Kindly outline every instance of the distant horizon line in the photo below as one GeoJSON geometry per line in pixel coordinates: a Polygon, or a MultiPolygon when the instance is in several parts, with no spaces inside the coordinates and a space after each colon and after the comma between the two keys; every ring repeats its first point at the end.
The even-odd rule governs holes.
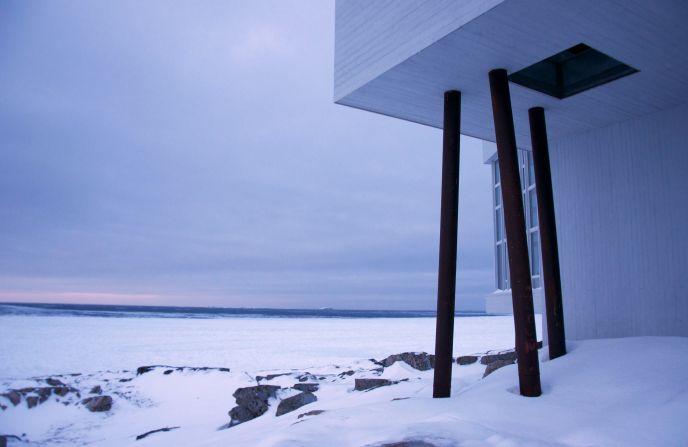
{"type": "MultiPolygon", "coordinates": [[[[82,307],[86,306],[98,308],[117,307],[147,309],[158,309],[162,308],[173,309],[192,309],[241,310],[256,311],[267,310],[290,311],[330,311],[353,312],[399,312],[436,313],[436,309],[363,309],[324,307],[248,307],[242,306],[238,307],[218,306],[199,306],[161,305],[139,304],[114,304],[92,303],[62,303],[40,302],[16,302],[0,301],[0,305],[27,306],[33,307],[38,306],[59,306],[82,307]]],[[[455,313],[478,314],[490,315],[483,310],[456,310],[455,313]]]]}

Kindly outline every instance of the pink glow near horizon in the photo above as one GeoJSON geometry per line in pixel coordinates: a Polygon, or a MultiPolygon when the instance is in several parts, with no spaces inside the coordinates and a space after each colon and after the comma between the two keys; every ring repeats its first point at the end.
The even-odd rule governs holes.
{"type": "Polygon", "coordinates": [[[0,302],[19,302],[79,304],[122,304],[137,305],[164,304],[168,297],[162,295],[156,294],[117,293],[97,292],[57,292],[35,291],[37,292],[25,291],[16,292],[8,291],[0,291],[0,302]]]}

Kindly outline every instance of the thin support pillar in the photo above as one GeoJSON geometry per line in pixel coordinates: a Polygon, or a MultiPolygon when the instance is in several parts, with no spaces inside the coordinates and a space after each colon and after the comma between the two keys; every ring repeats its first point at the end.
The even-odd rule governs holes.
{"type": "Polygon", "coordinates": [[[489,72],[489,77],[500,174],[511,286],[514,318],[516,349],[520,390],[521,395],[531,397],[540,396],[541,390],[531,278],[524,214],[517,149],[508,81],[506,70],[496,69],[489,72]]]}
{"type": "Polygon", "coordinates": [[[451,389],[451,373],[453,361],[453,340],[455,305],[457,238],[459,183],[460,124],[461,93],[457,91],[447,91],[444,95],[444,120],[442,170],[440,238],[437,307],[434,379],[433,386],[433,397],[438,398],[450,397],[451,389]]]}
{"type": "Polygon", "coordinates": [[[566,354],[566,348],[558,248],[553,195],[546,125],[544,110],[541,106],[529,109],[529,117],[536,188],[539,227],[542,256],[542,270],[544,282],[549,358],[554,359],[566,354]]]}

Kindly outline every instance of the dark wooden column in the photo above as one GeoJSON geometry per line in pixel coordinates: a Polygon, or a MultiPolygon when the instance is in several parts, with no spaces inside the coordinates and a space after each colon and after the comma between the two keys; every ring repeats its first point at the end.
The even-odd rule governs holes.
{"type": "Polygon", "coordinates": [[[455,302],[457,240],[459,182],[460,130],[460,115],[461,95],[460,91],[447,91],[444,95],[444,115],[441,203],[440,241],[438,279],[434,382],[433,387],[433,397],[438,398],[449,397],[451,390],[451,375],[453,360],[453,342],[455,302]]]}
{"type": "Polygon", "coordinates": [[[529,108],[529,117],[536,188],[539,228],[542,257],[542,269],[544,284],[547,327],[549,354],[550,360],[566,354],[565,334],[559,262],[557,236],[551,176],[545,116],[543,107],[529,108]]]}
{"type": "Polygon", "coordinates": [[[514,316],[516,351],[518,360],[518,368],[520,391],[521,395],[534,397],[541,395],[541,390],[531,278],[521,185],[519,171],[519,166],[507,72],[502,69],[490,70],[489,77],[502,193],[513,308],[514,316]]]}

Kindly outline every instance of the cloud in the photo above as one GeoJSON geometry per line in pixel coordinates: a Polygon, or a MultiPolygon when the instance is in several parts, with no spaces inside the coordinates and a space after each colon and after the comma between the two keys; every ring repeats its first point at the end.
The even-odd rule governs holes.
{"type": "MultiPolygon", "coordinates": [[[[78,2],[58,6],[49,2],[10,7],[0,30],[3,69],[0,73],[0,127],[4,148],[0,172],[0,289],[5,295],[59,297],[135,300],[151,304],[299,307],[432,308],[435,300],[440,198],[441,131],[332,104],[333,5],[328,2],[204,2],[201,6],[153,1],[108,3],[78,2]]],[[[480,143],[464,137],[462,145],[457,296],[460,306],[476,308],[493,288],[490,171],[482,162],[480,143]]]]}

